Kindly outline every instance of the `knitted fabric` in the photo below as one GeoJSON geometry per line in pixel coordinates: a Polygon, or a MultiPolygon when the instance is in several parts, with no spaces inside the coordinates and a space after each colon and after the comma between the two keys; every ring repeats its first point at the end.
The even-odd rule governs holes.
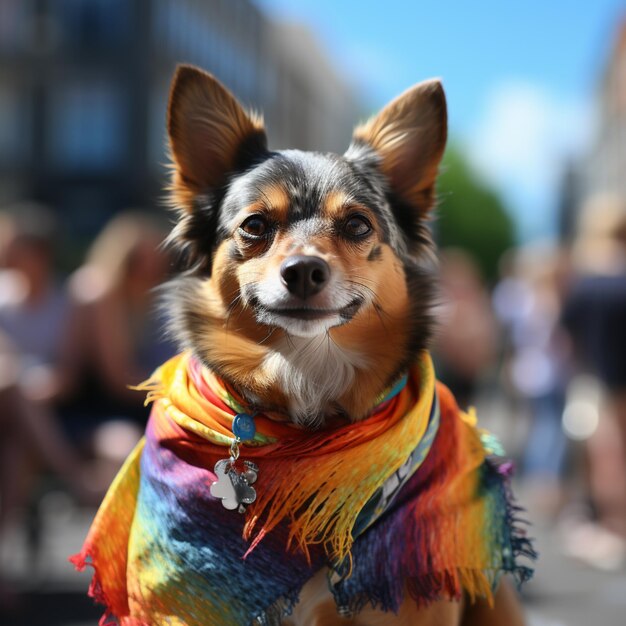
{"type": "Polygon", "coordinates": [[[96,569],[89,593],[107,607],[100,623],[127,626],[178,626],[272,624],[290,611],[303,585],[322,567],[329,567],[329,587],[343,613],[357,611],[368,603],[387,611],[397,611],[406,590],[420,606],[439,599],[459,599],[463,593],[490,599],[502,572],[513,572],[521,582],[530,576],[532,570],[515,562],[518,555],[534,556],[530,543],[515,523],[516,508],[511,504],[507,477],[509,465],[491,457],[472,416],[460,412],[448,389],[436,382],[430,357],[424,352],[401,392],[379,405],[371,416],[357,423],[311,432],[269,415],[255,415],[257,432],[253,440],[241,445],[241,456],[258,464],[257,498],[244,515],[226,509],[210,493],[216,461],[228,457],[234,415],[245,408],[235,393],[185,353],[164,364],[146,385],[153,407],[145,435],[116,478],[100,508],[80,554],[71,559],[79,569],[90,563],[96,569]]]}

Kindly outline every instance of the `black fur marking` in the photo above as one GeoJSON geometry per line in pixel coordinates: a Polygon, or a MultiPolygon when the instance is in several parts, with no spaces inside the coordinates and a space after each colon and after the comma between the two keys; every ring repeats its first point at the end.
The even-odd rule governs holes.
{"type": "Polygon", "coordinates": [[[218,230],[219,218],[222,204],[232,180],[244,174],[247,169],[255,167],[271,155],[267,150],[265,133],[260,130],[249,135],[241,144],[235,159],[236,166],[229,176],[229,180],[224,186],[209,190],[195,197],[190,212],[185,212],[170,237],[169,243],[178,253],[179,266],[195,274],[211,275],[212,255],[222,238],[218,230]]]}
{"type": "Polygon", "coordinates": [[[200,274],[210,274],[212,256],[216,241],[216,233],[219,204],[224,193],[219,190],[199,195],[195,197],[190,211],[181,211],[181,218],[168,239],[168,243],[178,255],[178,265],[180,269],[200,274]]]}
{"type": "Polygon", "coordinates": [[[239,174],[256,165],[271,155],[267,148],[267,137],[263,130],[259,129],[249,134],[240,144],[235,157],[235,167],[231,174],[239,174]]]}
{"type": "Polygon", "coordinates": [[[232,241],[228,248],[228,256],[236,262],[242,262],[245,258],[235,241],[232,241]]]}
{"type": "Polygon", "coordinates": [[[386,178],[380,169],[380,158],[377,154],[367,143],[360,140],[354,140],[346,154],[356,171],[362,174],[365,184],[369,185],[372,195],[378,197],[381,204],[386,205],[391,213],[391,223],[400,230],[411,253],[419,253],[419,248],[423,245],[430,245],[431,238],[426,220],[426,216],[435,203],[435,197],[434,188],[428,188],[423,191],[419,206],[413,206],[399,198],[390,187],[386,178]]]}
{"type": "Polygon", "coordinates": [[[382,247],[380,246],[375,246],[371,251],[367,258],[368,261],[372,262],[380,259],[382,255],[382,247]]]}
{"type": "Polygon", "coordinates": [[[397,197],[392,192],[388,192],[387,197],[392,210],[398,225],[408,238],[410,251],[415,252],[418,247],[430,243],[430,233],[424,217],[431,208],[434,203],[434,190],[426,190],[423,195],[424,200],[420,207],[415,207],[397,197]]]}
{"type": "Polygon", "coordinates": [[[415,263],[405,266],[407,288],[410,295],[411,309],[409,316],[410,326],[409,337],[405,347],[403,358],[399,360],[394,371],[390,375],[386,384],[390,385],[410,367],[416,360],[421,351],[429,348],[436,325],[433,313],[437,291],[434,270],[426,269],[415,263]]]}

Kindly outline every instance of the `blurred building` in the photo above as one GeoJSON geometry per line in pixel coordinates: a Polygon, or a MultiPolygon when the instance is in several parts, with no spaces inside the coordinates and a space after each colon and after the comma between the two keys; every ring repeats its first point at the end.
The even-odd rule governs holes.
{"type": "Polygon", "coordinates": [[[338,152],[345,151],[349,143],[353,127],[358,117],[358,109],[352,88],[338,72],[310,30],[302,24],[270,23],[269,27],[268,48],[273,61],[271,65],[275,74],[267,84],[268,90],[266,97],[266,118],[270,131],[270,139],[277,148],[292,147],[338,152]]]}
{"type": "Polygon", "coordinates": [[[615,42],[600,84],[598,103],[598,126],[596,140],[589,158],[585,184],[588,193],[607,192],[619,195],[626,198],[626,15],[617,29],[615,42]]]}
{"type": "Polygon", "coordinates": [[[340,77],[310,33],[304,29],[273,24],[248,0],[0,0],[0,204],[25,196],[55,205],[76,236],[91,236],[112,213],[128,205],[153,206],[159,199],[164,180],[165,146],[165,114],[169,84],[176,64],[183,61],[201,66],[218,76],[245,105],[264,112],[272,146],[343,151],[359,112],[351,87],[340,77]]]}
{"type": "Polygon", "coordinates": [[[626,14],[618,24],[615,34],[615,42],[611,49],[604,73],[600,79],[596,103],[597,127],[591,150],[583,162],[568,167],[563,178],[560,214],[560,226],[561,234],[564,239],[570,239],[573,235],[580,209],[587,199],[598,194],[609,194],[618,196],[626,200],[626,14]]]}

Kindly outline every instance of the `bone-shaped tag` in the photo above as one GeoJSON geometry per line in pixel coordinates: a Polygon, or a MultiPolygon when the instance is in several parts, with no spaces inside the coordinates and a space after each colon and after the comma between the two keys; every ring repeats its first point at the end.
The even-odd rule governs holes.
{"type": "Polygon", "coordinates": [[[217,462],[214,469],[217,479],[210,487],[210,494],[217,498],[220,498],[223,506],[227,509],[232,510],[236,509],[241,513],[245,512],[246,505],[253,503],[256,498],[256,490],[249,485],[255,482],[258,474],[258,467],[253,463],[248,461],[244,461],[245,470],[242,474],[234,467],[234,463],[228,459],[224,459],[217,462]]]}

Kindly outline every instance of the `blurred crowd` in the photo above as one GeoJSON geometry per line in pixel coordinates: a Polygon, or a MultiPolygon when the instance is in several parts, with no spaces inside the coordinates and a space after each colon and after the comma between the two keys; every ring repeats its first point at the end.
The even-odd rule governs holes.
{"type": "MultiPolygon", "coordinates": [[[[67,490],[78,504],[96,505],[126,456],[140,438],[147,416],[142,394],[128,388],[145,380],[175,350],[163,336],[155,302],[155,288],[167,278],[170,262],[161,245],[167,230],[165,221],[146,211],[125,211],[110,220],[87,250],[83,264],[63,280],[56,272],[60,225],[51,209],[32,203],[25,203],[0,211],[0,546],[11,526],[23,524],[26,513],[36,505],[35,501],[50,484],[67,490]]],[[[10,604],[13,598],[0,573],[0,602],[10,604]]]]}
{"type": "Polygon", "coordinates": [[[497,417],[504,427],[524,433],[516,455],[525,498],[537,521],[558,524],[563,553],[597,568],[610,571],[626,566],[626,204],[621,198],[608,196],[594,197],[582,208],[575,238],[567,245],[536,243],[509,251],[501,260],[498,284],[486,285],[471,257],[459,250],[444,250],[441,257],[442,299],[442,323],[436,348],[439,375],[453,390],[462,404],[480,403],[480,392],[486,389],[504,391],[504,414],[497,417]]]}
{"type": "MultiPolygon", "coordinates": [[[[538,244],[511,250],[501,261],[499,282],[487,285],[471,255],[459,249],[441,251],[441,303],[438,314],[440,329],[434,352],[440,378],[451,387],[463,408],[478,403],[485,391],[505,398],[505,412],[498,417],[507,429],[523,421],[523,442],[517,451],[520,473],[534,512],[563,527],[563,551],[607,571],[624,566],[626,552],[626,205],[614,197],[597,197],[582,210],[576,238],[570,245],[538,244]]],[[[120,213],[109,222],[91,244],[80,267],[63,278],[55,271],[61,225],[48,208],[27,202],[0,211],[0,546],[10,527],[21,524],[43,490],[52,486],[66,490],[80,505],[96,506],[126,455],[138,441],[148,415],[141,395],[127,385],[141,382],[176,349],[163,335],[154,289],[166,280],[172,262],[162,246],[167,224],[153,213],[133,210],[120,213]]],[[[11,594],[0,574],[0,603],[10,603],[11,594]]]]}

